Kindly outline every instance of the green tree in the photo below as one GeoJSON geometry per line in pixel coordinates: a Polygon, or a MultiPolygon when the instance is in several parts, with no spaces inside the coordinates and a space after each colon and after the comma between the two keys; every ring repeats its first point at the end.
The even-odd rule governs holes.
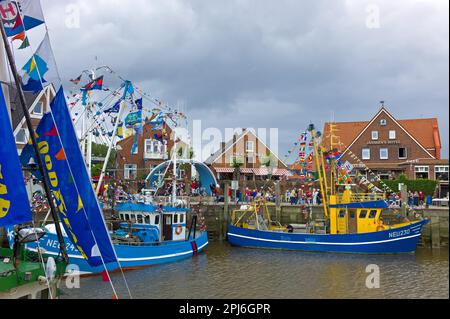
{"type": "MultiPolygon", "coordinates": [[[[105,158],[109,147],[106,145],[93,143],[92,146],[92,156],[95,157],[101,157],[105,158]]],[[[114,169],[116,168],[116,163],[117,151],[113,148],[111,152],[110,158],[107,165],[107,170],[114,169]]],[[[91,167],[91,172],[92,176],[96,176],[100,175],[104,163],[102,162],[95,162],[91,167]]]]}

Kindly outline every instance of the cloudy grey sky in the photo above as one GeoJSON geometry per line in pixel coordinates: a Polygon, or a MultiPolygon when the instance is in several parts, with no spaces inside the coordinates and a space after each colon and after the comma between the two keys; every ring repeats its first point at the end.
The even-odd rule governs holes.
{"type": "Polygon", "coordinates": [[[249,0],[42,0],[43,7],[61,76],[66,80],[79,74],[81,70],[94,64],[95,55],[101,64],[108,64],[128,78],[138,83],[148,92],[172,104],[182,101],[191,119],[202,119],[202,127],[230,127],[279,128],[279,152],[281,157],[311,121],[319,127],[333,118],[338,121],[368,120],[379,110],[379,101],[383,100],[396,118],[438,117],[443,143],[443,156],[448,157],[449,101],[449,5],[447,0],[366,1],[362,0],[285,0],[279,1],[249,0]],[[74,17],[80,11],[79,27],[74,27],[74,17]],[[379,9],[379,22],[375,19],[379,9]]]}

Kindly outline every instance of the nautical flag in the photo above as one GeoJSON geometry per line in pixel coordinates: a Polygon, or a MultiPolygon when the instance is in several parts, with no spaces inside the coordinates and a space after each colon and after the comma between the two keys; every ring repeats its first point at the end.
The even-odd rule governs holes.
{"type": "Polygon", "coordinates": [[[134,128],[137,126],[142,125],[142,110],[134,112],[128,114],[125,119],[125,126],[128,128],[134,128]]]}
{"type": "Polygon", "coordinates": [[[103,84],[103,76],[100,76],[92,81],[86,85],[80,90],[84,91],[99,90],[102,90],[103,84]]]}
{"type": "Polygon", "coordinates": [[[122,139],[124,137],[123,132],[123,122],[121,121],[119,121],[117,132],[117,137],[122,139]]]}
{"type": "Polygon", "coordinates": [[[8,37],[12,37],[18,34],[38,26],[44,24],[44,19],[40,1],[32,0],[18,0],[12,1],[4,0],[0,2],[0,16],[4,23],[6,33],[8,37]]]}
{"type": "Polygon", "coordinates": [[[120,109],[120,104],[122,100],[123,99],[119,99],[113,106],[105,110],[104,109],[104,113],[119,113],[120,109]]]}
{"type": "Polygon", "coordinates": [[[82,76],[83,75],[79,75],[77,78],[69,80],[73,83],[73,84],[78,85],[81,80],[82,76]]]}
{"type": "Polygon", "coordinates": [[[57,87],[59,81],[56,64],[53,55],[48,34],[46,34],[36,52],[27,62],[22,68],[23,75],[22,76],[22,87],[24,91],[30,91],[35,93],[40,91],[43,89],[43,85],[52,83],[57,87]]]}
{"type": "Polygon", "coordinates": [[[25,33],[25,31],[22,31],[24,32],[19,33],[12,38],[12,40],[13,42],[17,40],[21,40],[22,42],[18,49],[20,50],[26,48],[30,46],[28,38],[25,33]]]}
{"type": "Polygon", "coordinates": [[[31,221],[32,217],[27,194],[16,147],[15,141],[2,89],[0,86],[0,137],[1,141],[0,146],[0,227],[16,225],[31,221]]]}
{"type": "Polygon", "coordinates": [[[97,266],[107,263],[117,262],[116,255],[89,177],[85,163],[79,147],[78,141],[65,100],[63,89],[61,88],[51,103],[51,114],[44,115],[37,129],[38,141],[41,146],[41,154],[45,159],[46,164],[51,162],[51,171],[46,171],[50,176],[51,186],[65,230],[72,242],[86,259],[90,266],[97,266]]]}
{"type": "Polygon", "coordinates": [[[138,110],[142,110],[143,106],[143,99],[141,98],[136,100],[135,99],[135,103],[138,109],[138,110]]]}

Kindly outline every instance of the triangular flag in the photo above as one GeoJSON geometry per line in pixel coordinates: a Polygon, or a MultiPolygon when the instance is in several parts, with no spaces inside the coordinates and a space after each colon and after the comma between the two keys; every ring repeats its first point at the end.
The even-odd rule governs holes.
{"type": "Polygon", "coordinates": [[[56,159],[60,161],[65,160],[66,160],[66,156],[64,150],[65,149],[61,149],[55,156],[56,159]]]}

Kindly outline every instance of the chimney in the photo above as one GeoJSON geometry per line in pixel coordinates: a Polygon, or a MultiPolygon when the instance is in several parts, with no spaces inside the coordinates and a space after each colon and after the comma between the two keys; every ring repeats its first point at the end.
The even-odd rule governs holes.
{"type": "Polygon", "coordinates": [[[437,124],[433,125],[433,136],[435,148],[435,155],[436,159],[441,159],[441,146],[439,132],[438,126],[436,125],[437,124]]]}

